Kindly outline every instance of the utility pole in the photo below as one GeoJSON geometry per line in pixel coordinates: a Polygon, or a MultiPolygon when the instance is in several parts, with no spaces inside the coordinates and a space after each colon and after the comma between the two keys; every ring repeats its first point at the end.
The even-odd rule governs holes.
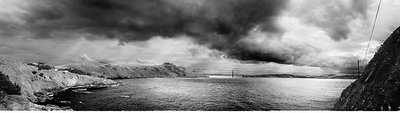
{"type": "Polygon", "coordinates": [[[357,75],[358,73],[358,78],[360,78],[360,60],[357,60],[358,69],[357,67],[358,71],[358,72],[357,75]]]}
{"type": "Polygon", "coordinates": [[[232,70],[232,78],[234,78],[234,70],[232,70]]]}

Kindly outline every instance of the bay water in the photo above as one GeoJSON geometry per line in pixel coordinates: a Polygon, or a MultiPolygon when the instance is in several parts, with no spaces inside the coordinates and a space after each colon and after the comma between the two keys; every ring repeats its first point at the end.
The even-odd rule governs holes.
{"type": "Polygon", "coordinates": [[[338,99],[342,91],[354,81],[354,79],[321,79],[299,78],[148,78],[144,79],[130,79],[118,80],[121,84],[120,86],[94,90],[89,90],[91,93],[61,93],[56,96],[61,101],[68,101],[68,106],[75,110],[94,111],[111,111],[109,110],[141,111],[158,110],[156,111],[173,110],[229,111],[234,111],[238,110],[243,111],[253,110],[257,111],[268,110],[331,110],[338,99]]]}

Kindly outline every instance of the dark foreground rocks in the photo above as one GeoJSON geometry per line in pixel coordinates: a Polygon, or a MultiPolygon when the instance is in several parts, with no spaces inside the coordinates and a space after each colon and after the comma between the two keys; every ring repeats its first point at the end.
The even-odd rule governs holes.
{"type": "Polygon", "coordinates": [[[334,107],[334,110],[399,110],[400,100],[400,27],[393,32],[389,38],[385,41],[381,47],[368,64],[362,74],[362,76],[343,91],[340,98],[334,107]]]}
{"type": "Polygon", "coordinates": [[[118,83],[112,80],[91,76],[77,74],[64,71],[58,71],[51,66],[47,65],[43,63],[27,63],[20,61],[15,60],[11,58],[7,57],[0,56],[0,110],[72,110],[68,108],[62,108],[57,106],[51,105],[40,105],[37,103],[44,103],[48,100],[51,100],[54,93],[70,88],[83,87],[106,87],[116,85],[118,85],[118,83]]]}

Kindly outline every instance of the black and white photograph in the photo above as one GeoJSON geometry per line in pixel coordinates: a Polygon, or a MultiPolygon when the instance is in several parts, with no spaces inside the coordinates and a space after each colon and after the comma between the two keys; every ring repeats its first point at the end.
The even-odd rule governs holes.
{"type": "Polygon", "coordinates": [[[0,112],[19,111],[146,111],[267,111],[399,111],[400,104],[400,0],[0,0],[0,112]]]}

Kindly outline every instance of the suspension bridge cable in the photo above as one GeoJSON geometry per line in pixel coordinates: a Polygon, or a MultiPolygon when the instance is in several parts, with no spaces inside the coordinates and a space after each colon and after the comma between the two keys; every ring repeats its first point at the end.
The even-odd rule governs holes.
{"type": "Polygon", "coordinates": [[[362,62],[361,65],[364,65],[368,51],[370,47],[370,45],[372,38],[375,28],[376,23],[378,16],[382,0],[380,0],[378,6],[375,17],[371,33],[370,34],[370,35],[366,51],[362,62]]]}

